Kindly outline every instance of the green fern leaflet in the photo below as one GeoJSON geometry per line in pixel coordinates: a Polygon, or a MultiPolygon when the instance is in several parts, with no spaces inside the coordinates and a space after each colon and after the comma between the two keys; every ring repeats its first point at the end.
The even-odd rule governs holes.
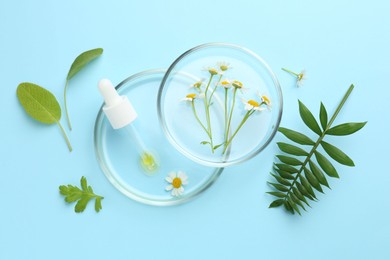
{"type": "Polygon", "coordinates": [[[332,163],[325,155],[326,154],[335,161],[346,166],[354,166],[353,160],[338,148],[331,144],[323,140],[327,135],[339,136],[343,136],[352,134],[360,130],[368,122],[346,123],[332,127],[333,123],[355,86],[351,85],[330,120],[328,121],[327,111],[321,102],[319,117],[319,123],[305,105],[299,100],[299,109],[300,115],[303,121],[308,128],[318,135],[318,139],[314,141],[305,135],[301,133],[285,128],[281,127],[277,130],[293,142],[292,144],[281,142],[277,143],[278,147],[284,153],[276,156],[279,162],[275,163],[272,175],[275,181],[269,183],[275,190],[268,193],[278,198],[270,204],[270,208],[284,206],[286,210],[293,214],[296,212],[300,215],[301,209],[306,210],[305,206],[310,206],[309,201],[317,201],[316,192],[323,192],[323,187],[329,188],[327,177],[339,178],[339,175],[332,163]],[[324,152],[319,152],[320,145],[324,152]]]}

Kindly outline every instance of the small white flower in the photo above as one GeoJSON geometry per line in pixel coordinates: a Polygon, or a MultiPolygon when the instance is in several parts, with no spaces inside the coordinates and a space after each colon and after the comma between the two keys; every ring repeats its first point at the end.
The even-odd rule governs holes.
{"type": "Polygon", "coordinates": [[[218,85],[223,87],[227,89],[232,87],[232,83],[231,80],[227,79],[225,79],[221,81],[218,83],[218,85]]]}
{"type": "Polygon", "coordinates": [[[234,88],[239,89],[241,93],[245,93],[248,89],[249,88],[244,87],[243,83],[237,80],[233,80],[232,83],[231,83],[234,88]]]}
{"type": "Polygon", "coordinates": [[[272,106],[271,101],[267,95],[258,95],[260,98],[261,99],[261,103],[266,105],[269,110],[270,110],[272,106]]]}
{"type": "Polygon", "coordinates": [[[297,80],[296,79],[296,83],[297,87],[301,87],[303,85],[303,81],[307,79],[307,75],[305,70],[303,70],[299,73],[297,73],[285,68],[283,68],[281,69],[295,76],[297,80]]]}
{"type": "Polygon", "coordinates": [[[263,107],[261,107],[261,103],[258,102],[254,100],[248,100],[248,101],[244,99],[241,99],[241,100],[245,105],[244,109],[248,111],[253,110],[260,111],[258,112],[265,110],[265,108],[263,107]]]}
{"type": "Polygon", "coordinates": [[[217,69],[213,67],[206,67],[202,70],[206,71],[212,75],[212,76],[220,74],[220,71],[217,69]]]}
{"type": "Polygon", "coordinates": [[[204,79],[202,79],[190,85],[189,88],[193,88],[200,92],[201,92],[201,88],[204,84],[204,79]]]}
{"type": "Polygon", "coordinates": [[[189,93],[191,94],[187,94],[183,99],[180,100],[183,101],[187,101],[191,102],[195,99],[197,98],[197,94],[193,93],[189,93]]]}
{"type": "Polygon", "coordinates": [[[167,191],[171,191],[171,195],[175,197],[181,196],[184,192],[184,188],[183,186],[188,184],[188,177],[184,172],[180,171],[176,172],[170,172],[166,178],[164,179],[170,184],[165,187],[166,192],[167,191]]]}
{"type": "Polygon", "coordinates": [[[232,69],[232,66],[231,68],[230,63],[223,61],[219,62],[217,62],[217,66],[218,66],[222,73],[230,69],[232,69]]]}

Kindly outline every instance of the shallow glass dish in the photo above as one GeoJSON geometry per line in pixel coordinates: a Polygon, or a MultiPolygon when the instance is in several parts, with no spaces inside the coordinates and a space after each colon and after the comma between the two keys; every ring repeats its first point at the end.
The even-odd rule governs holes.
{"type": "Polygon", "coordinates": [[[255,53],[245,48],[236,45],[224,43],[211,43],[198,46],[189,50],[176,59],[170,67],[162,80],[158,96],[158,115],[165,134],[170,143],[185,156],[194,161],[203,165],[215,167],[224,167],[240,163],[249,159],[260,153],[270,142],[274,136],[281,120],[283,104],[281,89],[278,80],[266,62],[255,53]],[[244,109],[246,101],[253,100],[260,103],[265,94],[271,101],[271,106],[260,112],[253,113],[240,128],[240,124],[248,111],[244,109]],[[216,85],[228,78],[230,82],[237,80],[243,84],[243,88],[237,90],[229,132],[227,127],[233,102],[234,86],[228,89],[228,98],[226,104],[227,117],[225,113],[225,87],[216,85]],[[190,93],[198,94],[194,104],[199,121],[195,117],[192,102],[184,99],[190,93]],[[207,99],[209,104],[209,115],[207,119],[205,100],[201,97],[207,92],[209,97],[212,95],[212,99],[207,99]],[[213,151],[210,144],[210,134],[206,132],[209,128],[213,139],[213,147],[222,144],[213,151]],[[210,84],[210,69],[215,69],[222,73],[214,75],[210,84]],[[202,90],[191,87],[194,83],[202,81],[202,90]],[[228,65],[228,70],[222,71],[220,65],[228,65]],[[237,129],[239,129],[231,142],[225,142],[233,136],[237,129]],[[223,144],[229,143],[226,151],[223,144]],[[209,84],[209,92],[205,91],[209,84]],[[213,95],[211,93],[217,87],[213,95]]]}
{"type": "Polygon", "coordinates": [[[99,165],[107,178],[119,191],[134,200],[147,204],[161,206],[175,205],[190,200],[210,187],[222,172],[224,168],[211,168],[200,165],[190,160],[177,151],[167,140],[162,130],[158,119],[156,104],[158,89],[166,70],[149,70],[134,75],[121,82],[116,88],[120,95],[126,95],[132,103],[138,114],[138,118],[133,123],[145,145],[158,156],[160,167],[154,175],[146,175],[139,162],[139,156],[130,136],[124,129],[113,130],[101,108],[96,119],[94,134],[95,151],[99,165]],[[185,190],[181,197],[173,197],[170,192],[165,191],[165,187],[169,184],[164,179],[171,171],[175,172],[182,171],[188,175],[188,185],[184,186],[185,190]]]}

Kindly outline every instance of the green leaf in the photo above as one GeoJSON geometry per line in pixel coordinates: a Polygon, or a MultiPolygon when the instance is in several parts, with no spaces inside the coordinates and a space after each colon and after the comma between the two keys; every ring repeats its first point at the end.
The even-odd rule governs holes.
{"type": "Polygon", "coordinates": [[[326,130],[326,134],[332,135],[339,136],[349,135],[354,133],[358,131],[362,128],[364,127],[367,122],[360,122],[356,123],[346,123],[330,128],[327,132],[326,130]]]}
{"type": "Polygon", "coordinates": [[[101,201],[104,197],[94,194],[91,186],[87,186],[87,181],[85,177],[83,176],[80,181],[81,186],[82,190],[76,186],[68,185],[67,186],[63,185],[59,186],[59,188],[60,194],[65,196],[65,202],[70,203],[78,201],[77,202],[75,206],[75,211],[76,213],[83,212],[85,209],[87,205],[90,200],[95,199],[95,208],[96,212],[99,212],[102,208],[101,201]]]}
{"type": "Polygon", "coordinates": [[[326,109],[322,102],[321,101],[320,110],[320,119],[321,125],[323,130],[325,131],[328,123],[328,117],[326,109]]]}
{"type": "Polygon", "coordinates": [[[303,202],[310,207],[310,206],[303,194],[300,192],[298,188],[294,187],[292,188],[293,190],[293,192],[297,198],[301,200],[303,202]]]}
{"type": "Polygon", "coordinates": [[[17,90],[17,96],[21,104],[25,110],[31,117],[40,122],[46,124],[54,124],[54,123],[58,125],[64,137],[70,151],[72,151],[72,147],[66,134],[62,126],[59,121],[61,118],[61,109],[59,104],[57,100],[53,94],[47,90],[37,85],[32,83],[25,82],[18,85],[17,90]]]}
{"type": "Polygon", "coordinates": [[[328,176],[332,177],[339,178],[339,176],[336,170],[332,164],[331,164],[327,158],[320,153],[316,151],[315,152],[316,159],[320,166],[328,176]]]}
{"type": "Polygon", "coordinates": [[[322,171],[315,163],[310,160],[309,159],[309,164],[311,171],[315,176],[320,183],[321,184],[329,188],[330,188],[326,178],[322,171]]]}
{"type": "Polygon", "coordinates": [[[281,192],[265,192],[276,197],[282,198],[286,197],[286,194],[281,192]]]}
{"type": "Polygon", "coordinates": [[[321,145],[330,157],[331,157],[336,161],[344,165],[351,166],[351,167],[355,166],[354,163],[350,157],[346,155],[346,154],[336,147],[326,142],[322,141],[321,144],[321,145]]]}
{"type": "Polygon", "coordinates": [[[273,208],[278,207],[282,205],[283,205],[284,201],[284,199],[278,199],[274,201],[269,205],[269,208],[273,208]]]}
{"type": "Polygon", "coordinates": [[[302,162],[295,158],[287,156],[279,155],[275,156],[282,162],[289,165],[295,166],[302,165],[302,162]]]}
{"type": "Polygon", "coordinates": [[[100,56],[103,52],[103,48],[97,48],[82,53],[76,58],[72,64],[67,76],[66,81],[66,83],[64,89],[64,103],[66,116],[68,124],[70,130],[72,130],[72,127],[68,111],[67,104],[67,89],[69,81],[72,78],[82,69],[89,63],[93,60],[100,56]]]}
{"type": "Polygon", "coordinates": [[[305,176],[308,181],[312,187],[313,187],[320,192],[323,193],[323,191],[318,180],[317,179],[310,170],[305,167],[304,166],[304,170],[305,176]]]}
{"type": "Polygon", "coordinates": [[[272,173],[270,174],[281,184],[287,186],[291,186],[291,183],[288,181],[279,176],[272,173]]]}
{"type": "Polygon", "coordinates": [[[300,148],[293,145],[281,142],[278,142],[277,144],[280,150],[286,153],[298,156],[306,156],[309,154],[306,151],[300,148]]]}
{"type": "Polygon", "coordinates": [[[274,169],[282,178],[290,180],[294,180],[295,178],[292,174],[282,170],[278,169],[275,166],[274,169]]]}
{"type": "Polygon", "coordinates": [[[67,76],[67,80],[69,80],[74,76],[83,68],[89,63],[93,60],[100,56],[103,52],[103,49],[101,48],[97,48],[82,53],[76,58],[72,64],[67,76]]]}
{"type": "Polygon", "coordinates": [[[319,135],[323,134],[318,124],[313,115],[305,105],[300,101],[298,101],[299,103],[299,111],[302,119],[305,124],[314,132],[319,135]]]}
{"type": "Polygon", "coordinates": [[[290,193],[290,196],[292,200],[295,204],[297,204],[303,209],[306,211],[306,210],[300,199],[298,199],[298,198],[294,193],[290,193]]]}
{"type": "Polygon", "coordinates": [[[281,170],[285,171],[289,173],[297,173],[298,171],[297,169],[289,165],[283,164],[275,164],[276,167],[281,170]]]}
{"type": "Polygon", "coordinates": [[[316,196],[310,184],[306,178],[303,176],[301,175],[299,176],[300,182],[302,185],[310,195],[314,198],[316,198],[316,196]]]}
{"type": "Polygon", "coordinates": [[[199,143],[203,145],[209,144],[210,145],[212,144],[208,141],[203,141],[199,143]]]}
{"type": "Polygon", "coordinates": [[[215,146],[214,147],[213,149],[215,150],[222,146],[223,145],[225,144],[223,143],[220,144],[215,146]]]}
{"type": "Polygon", "coordinates": [[[310,194],[303,185],[298,182],[296,182],[296,185],[298,189],[301,193],[303,195],[311,200],[313,200],[314,202],[314,197],[310,195],[310,194]]]}
{"type": "Polygon", "coordinates": [[[297,143],[304,145],[314,145],[315,143],[315,142],[305,135],[287,128],[279,127],[278,131],[282,133],[284,135],[289,139],[297,143]]]}
{"type": "Polygon", "coordinates": [[[284,206],[286,210],[293,214],[295,213],[294,210],[290,204],[286,199],[284,202],[284,206]]]}
{"type": "Polygon", "coordinates": [[[288,188],[283,185],[275,183],[268,182],[268,184],[272,185],[274,187],[278,190],[282,192],[288,192],[289,190],[289,188],[288,188]]]}
{"type": "Polygon", "coordinates": [[[294,210],[295,211],[300,215],[301,215],[299,208],[297,207],[295,202],[292,200],[290,196],[288,197],[287,198],[288,202],[290,205],[294,210]]]}

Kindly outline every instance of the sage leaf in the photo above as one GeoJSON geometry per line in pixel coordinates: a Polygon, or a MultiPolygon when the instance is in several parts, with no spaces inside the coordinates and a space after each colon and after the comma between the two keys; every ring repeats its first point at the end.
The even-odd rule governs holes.
{"type": "Polygon", "coordinates": [[[297,143],[304,145],[314,145],[315,143],[315,142],[305,135],[290,129],[289,129],[281,127],[277,130],[280,132],[284,135],[289,139],[297,143]]]}
{"type": "Polygon", "coordinates": [[[360,122],[356,123],[346,123],[330,128],[327,132],[326,130],[326,134],[337,136],[341,136],[348,135],[352,134],[358,131],[362,128],[364,127],[367,122],[360,122]]]}
{"type": "Polygon", "coordinates": [[[299,103],[299,109],[300,115],[304,123],[314,132],[319,135],[323,134],[316,120],[313,115],[305,105],[300,101],[298,101],[299,103]]]}
{"type": "Polygon", "coordinates": [[[281,142],[278,142],[277,144],[280,150],[286,153],[298,156],[306,156],[309,154],[306,151],[301,148],[298,147],[293,145],[281,142]]]}
{"type": "Polygon", "coordinates": [[[89,63],[93,60],[100,56],[103,52],[103,48],[95,48],[97,49],[92,49],[82,53],[76,58],[72,64],[70,69],[67,75],[66,81],[64,89],[64,103],[67,121],[68,123],[69,129],[72,130],[72,126],[71,124],[67,106],[67,98],[66,100],[67,87],[70,79],[72,78],[82,69],[89,63]]]}
{"type": "Polygon", "coordinates": [[[321,101],[320,110],[320,122],[323,130],[325,131],[327,127],[328,121],[328,117],[326,109],[322,102],[321,101]]]}
{"type": "Polygon", "coordinates": [[[320,166],[328,176],[332,177],[339,178],[339,176],[336,170],[332,164],[331,164],[327,158],[320,153],[316,151],[315,150],[315,155],[318,163],[319,163],[320,166]]]}
{"type": "Polygon", "coordinates": [[[326,142],[322,141],[321,144],[321,145],[328,154],[331,157],[338,162],[344,165],[353,167],[355,165],[351,158],[346,155],[346,154],[336,147],[326,142]]]}
{"type": "Polygon", "coordinates": [[[22,106],[28,114],[34,119],[42,123],[47,124],[57,124],[59,127],[64,137],[68,147],[69,151],[72,151],[72,147],[68,138],[62,126],[59,122],[61,118],[61,109],[59,104],[57,100],[53,94],[49,91],[40,86],[32,83],[25,82],[18,85],[17,90],[17,96],[22,106]]]}

